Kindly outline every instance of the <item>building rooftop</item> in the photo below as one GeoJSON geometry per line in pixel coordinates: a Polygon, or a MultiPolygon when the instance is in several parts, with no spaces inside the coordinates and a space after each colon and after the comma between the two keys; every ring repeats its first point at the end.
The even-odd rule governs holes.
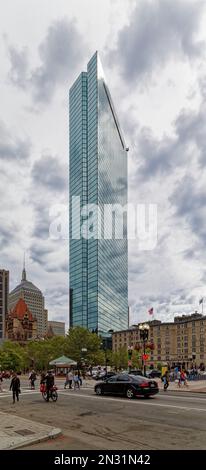
{"type": "Polygon", "coordinates": [[[24,266],[22,273],[22,278],[21,283],[14,288],[11,292],[10,294],[16,293],[17,292],[23,289],[28,291],[28,290],[32,292],[40,293],[41,295],[41,290],[35,286],[32,282],[27,280],[26,277],[26,271],[24,266]]]}
{"type": "Polygon", "coordinates": [[[17,303],[15,307],[10,311],[9,316],[13,318],[18,318],[16,319],[23,320],[26,314],[27,316],[28,314],[28,318],[31,322],[32,321],[34,320],[33,316],[24,300],[25,299],[20,298],[17,303]]]}

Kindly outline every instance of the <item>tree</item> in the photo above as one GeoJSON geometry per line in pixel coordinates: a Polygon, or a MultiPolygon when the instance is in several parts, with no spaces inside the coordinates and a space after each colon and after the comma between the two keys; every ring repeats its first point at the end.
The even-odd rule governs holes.
{"type": "Polygon", "coordinates": [[[22,370],[22,368],[24,368],[26,360],[26,355],[23,347],[18,343],[17,342],[5,341],[2,346],[0,350],[0,359],[1,369],[17,371],[22,370]]]}
{"type": "Polygon", "coordinates": [[[115,367],[117,369],[126,369],[128,366],[128,353],[126,348],[120,348],[119,351],[113,352],[111,354],[111,365],[115,367]]]}
{"type": "Polygon", "coordinates": [[[65,346],[65,354],[72,359],[80,363],[85,360],[91,364],[97,364],[102,362],[102,360],[104,364],[104,353],[100,349],[101,344],[101,340],[97,334],[91,332],[83,327],[78,326],[70,329],[66,337],[65,346]],[[82,353],[82,349],[88,350],[82,353]]]}

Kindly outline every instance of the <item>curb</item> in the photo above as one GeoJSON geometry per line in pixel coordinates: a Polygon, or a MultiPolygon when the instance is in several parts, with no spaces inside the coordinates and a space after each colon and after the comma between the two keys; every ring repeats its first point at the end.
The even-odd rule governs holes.
{"type": "Polygon", "coordinates": [[[36,438],[34,438],[34,437],[27,440],[27,442],[21,443],[14,445],[12,445],[8,447],[5,449],[3,450],[11,450],[18,449],[28,446],[26,445],[31,445],[42,442],[52,439],[54,439],[61,435],[62,434],[62,430],[59,428],[53,428],[50,432],[49,434],[42,435],[42,437],[36,438]]]}

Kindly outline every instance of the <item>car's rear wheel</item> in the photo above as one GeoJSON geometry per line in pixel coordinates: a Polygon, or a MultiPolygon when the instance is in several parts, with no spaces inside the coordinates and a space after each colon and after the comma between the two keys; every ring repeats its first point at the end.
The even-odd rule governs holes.
{"type": "Polygon", "coordinates": [[[126,397],[130,399],[134,398],[134,393],[132,389],[130,388],[128,388],[126,392],[126,397]]]}
{"type": "Polygon", "coordinates": [[[101,387],[99,386],[97,386],[95,390],[96,394],[100,396],[101,395],[103,394],[103,391],[101,387]]]}

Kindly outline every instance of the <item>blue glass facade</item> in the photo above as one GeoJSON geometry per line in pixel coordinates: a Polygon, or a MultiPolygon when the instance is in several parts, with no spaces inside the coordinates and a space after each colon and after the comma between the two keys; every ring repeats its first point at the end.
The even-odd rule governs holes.
{"type": "Polygon", "coordinates": [[[111,329],[115,331],[127,328],[128,324],[128,271],[127,238],[127,221],[125,216],[123,222],[123,232],[124,238],[114,239],[105,239],[104,233],[106,222],[103,218],[105,205],[119,204],[123,207],[127,202],[127,155],[125,146],[108,88],[106,84],[98,54],[96,52],[88,64],[87,71],[81,74],[70,89],[70,248],[70,287],[72,294],[72,299],[70,315],[70,326],[81,325],[93,330],[97,329],[99,333],[106,333],[111,329]],[[78,210],[72,214],[72,196],[80,196],[80,209],[87,204],[96,204],[100,210],[96,218],[97,230],[100,236],[96,240],[93,236],[87,240],[81,237],[77,239],[72,239],[72,227],[79,216],[78,210]]]}

